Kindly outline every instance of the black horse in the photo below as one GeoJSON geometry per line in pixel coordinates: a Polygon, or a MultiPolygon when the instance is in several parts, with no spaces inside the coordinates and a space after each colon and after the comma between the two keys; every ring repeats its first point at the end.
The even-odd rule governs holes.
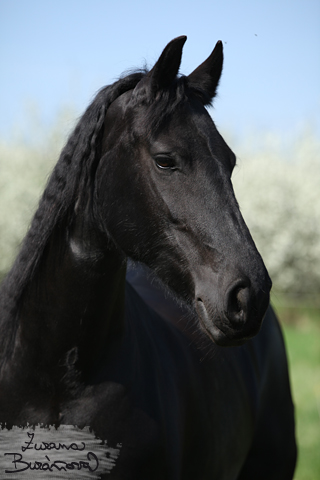
{"type": "Polygon", "coordinates": [[[0,421],[8,426],[30,424],[90,426],[99,438],[107,440],[110,446],[122,445],[116,464],[107,479],[176,480],[292,479],[296,455],[293,412],[283,340],[277,321],[269,305],[270,279],[239,210],[230,179],[236,158],[220,135],[205,108],[215,96],[223,65],[222,43],[218,42],[210,57],[188,76],[177,76],[185,37],[179,37],[169,43],[152,69],[131,74],[102,89],[88,108],[70,137],[52,174],[16,261],[1,287],[1,374],[0,421]],[[127,257],[131,267],[126,281],[127,257]]]}

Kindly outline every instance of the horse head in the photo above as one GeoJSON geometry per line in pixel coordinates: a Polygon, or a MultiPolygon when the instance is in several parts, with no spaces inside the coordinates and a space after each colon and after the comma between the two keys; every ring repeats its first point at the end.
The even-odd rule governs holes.
{"type": "Polygon", "coordinates": [[[96,174],[95,203],[102,225],[117,248],[133,259],[149,266],[177,297],[188,303],[197,313],[201,327],[214,342],[221,345],[239,345],[259,332],[268,305],[271,282],[263,262],[240,212],[231,183],[231,175],[236,161],[235,156],[221,136],[205,107],[214,99],[222,70],[223,60],[222,42],[218,42],[209,58],[188,76],[177,76],[185,37],[178,37],[168,44],[153,68],[130,90],[120,95],[110,106],[106,114],[102,144],[102,154],[96,174]]]}

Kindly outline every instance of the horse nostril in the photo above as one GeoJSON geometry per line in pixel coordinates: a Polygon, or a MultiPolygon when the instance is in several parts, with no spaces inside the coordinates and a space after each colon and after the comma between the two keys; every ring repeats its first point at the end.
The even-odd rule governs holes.
{"type": "Polygon", "coordinates": [[[250,306],[250,282],[246,280],[239,280],[229,288],[226,298],[226,315],[232,323],[236,323],[240,325],[244,324],[247,320],[249,310],[250,306]]]}

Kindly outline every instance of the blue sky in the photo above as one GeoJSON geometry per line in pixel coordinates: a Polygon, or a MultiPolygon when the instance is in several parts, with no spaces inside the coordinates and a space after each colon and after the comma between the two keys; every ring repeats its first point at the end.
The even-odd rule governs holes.
{"type": "Polygon", "coordinates": [[[283,136],[294,135],[307,123],[311,123],[320,137],[320,0],[198,0],[0,0],[0,137],[9,138],[14,127],[20,125],[28,132],[28,104],[36,103],[43,123],[50,122],[63,106],[73,106],[78,113],[82,112],[100,87],[112,82],[125,70],[147,64],[152,66],[169,40],[183,34],[189,36],[184,48],[181,73],[188,74],[210,54],[217,40],[224,41],[225,64],[218,97],[212,114],[218,126],[238,136],[250,131],[275,131],[283,136]]]}

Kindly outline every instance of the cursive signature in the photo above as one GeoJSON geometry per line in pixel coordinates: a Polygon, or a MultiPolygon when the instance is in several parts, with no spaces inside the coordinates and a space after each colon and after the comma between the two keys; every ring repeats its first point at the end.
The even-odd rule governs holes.
{"type": "Polygon", "coordinates": [[[87,452],[87,461],[72,462],[68,462],[61,460],[57,460],[52,463],[47,455],[45,455],[47,461],[43,462],[38,461],[30,462],[24,461],[22,454],[18,453],[6,453],[3,455],[12,455],[13,457],[12,463],[14,464],[14,470],[5,470],[5,473],[15,473],[22,472],[27,470],[54,471],[59,471],[76,470],[87,469],[91,472],[96,471],[99,466],[99,462],[97,456],[92,452],[87,452]]]}
{"type": "Polygon", "coordinates": [[[51,472],[75,470],[87,470],[94,473],[99,467],[99,461],[97,455],[91,451],[85,452],[86,456],[81,460],[77,459],[72,461],[70,459],[63,458],[56,459],[57,451],[65,451],[67,458],[69,457],[71,452],[83,452],[86,447],[85,441],[77,442],[65,443],[49,441],[44,440],[37,443],[34,441],[35,437],[35,432],[26,432],[29,439],[20,446],[22,453],[17,452],[7,452],[3,454],[11,461],[12,465],[11,469],[5,469],[6,474],[22,472],[28,470],[34,470],[51,472]],[[30,459],[31,451],[36,451],[38,456],[40,451],[44,454],[44,458],[30,459]],[[49,456],[54,455],[55,459],[50,460],[49,456]],[[51,455],[48,453],[51,451],[51,455]],[[48,452],[46,455],[44,452],[48,452]]]}
{"type": "Polygon", "coordinates": [[[35,434],[31,432],[26,432],[30,439],[29,442],[24,442],[28,445],[26,447],[22,446],[21,449],[24,453],[26,450],[30,450],[33,449],[38,451],[53,450],[64,450],[62,449],[70,450],[83,451],[85,448],[85,443],[81,441],[82,445],[82,449],[77,443],[74,443],[74,442],[69,445],[65,445],[64,443],[46,442],[44,441],[39,444],[35,443],[34,445],[33,441],[34,437],[35,434]]]}

